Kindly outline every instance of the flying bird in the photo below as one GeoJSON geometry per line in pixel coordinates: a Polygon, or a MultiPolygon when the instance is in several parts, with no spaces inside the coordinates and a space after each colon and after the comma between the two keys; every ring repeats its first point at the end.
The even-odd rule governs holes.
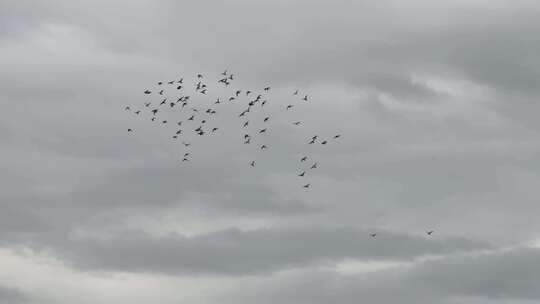
{"type": "Polygon", "coordinates": [[[286,108],[286,110],[288,110],[292,108],[294,106],[289,104],[286,108]]]}
{"type": "Polygon", "coordinates": [[[299,125],[302,123],[299,121],[297,121],[292,123],[295,125],[299,125]]]}
{"type": "Polygon", "coordinates": [[[259,148],[262,150],[267,149],[267,146],[265,145],[263,145],[259,148]]]}
{"type": "Polygon", "coordinates": [[[298,174],[299,177],[304,177],[306,172],[304,170],[302,173],[298,174]]]}
{"type": "Polygon", "coordinates": [[[129,127],[127,131],[129,132],[131,132],[134,131],[130,128],[129,127]]]}
{"type": "Polygon", "coordinates": [[[317,167],[317,163],[315,163],[309,168],[312,169],[316,169],[317,167]]]}
{"type": "Polygon", "coordinates": [[[265,119],[264,117],[264,122],[267,122],[270,118],[271,117],[266,117],[265,119]]]}
{"type": "Polygon", "coordinates": [[[300,161],[303,162],[305,162],[308,158],[309,157],[305,156],[303,157],[302,157],[300,161]]]}
{"type": "Polygon", "coordinates": [[[426,232],[428,236],[429,235],[432,235],[434,231],[432,230],[426,232]]]}
{"type": "Polygon", "coordinates": [[[250,165],[252,166],[250,167],[254,167],[255,165],[255,161],[252,161],[250,165]]]}
{"type": "Polygon", "coordinates": [[[146,90],[145,89],[144,94],[151,94],[151,91],[150,90],[146,90]]]}
{"type": "Polygon", "coordinates": [[[303,188],[309,188],[310,186],[309,182],[308,184],[303,185],[303,188]]]}
{"type": "Polygon", "coordinates": [[[265,133],[267,129],[265,128],[266,129],[262,129],[258,132],[261,133],[265,133]]]}
{"type": "Polygon", "coordinates": [[[336,135],[332,138],[336,139],[342,136],[339,134],[336,135]]]}
{"type": "Polygon", "coordinates": [[[131,110],[130,106],[126,106],[125,109],[127,111],[131,110]]]}

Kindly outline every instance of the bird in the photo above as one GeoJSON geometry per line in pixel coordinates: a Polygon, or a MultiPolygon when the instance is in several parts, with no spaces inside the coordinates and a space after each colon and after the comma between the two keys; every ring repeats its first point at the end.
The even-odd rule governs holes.
{"type": "Polygon", "coordinates": [[[178,83],[183,83],[183,78],[179,78],[181,79],[176,82],[178,83]]]}
{"type": "Polygon", "coordinates": [[[224,72],[220,73],[225,76],[227,75],[227,70],[224,70],[224,72]]]}
{"type": "Polygon", "coordinates": [[[267,129],[265,128],[266,129],[262,129],[258,132],[261,133],[265,133],[267,129]]]}
{"type": "Polygon", "coordinates": [[[229,80],[233,80],[233,74],[230,74],[228,78],[229,80]]]}
{"type": "Polygon", "coordinates": [[[375,233],[371,233],[370,236],[374,238],[375,237],[378,235],[375,233]]]}
{"type": "Polygon", "coordinates": [[[298,95],[299,91],[297,90],[292,94],[294,95],[298,95]]]}
{"type": "Polygon", "coordinates": [[[266,149],[268,147],[265,145],[263,145],[259,148],[262,150],[266,149]]]}
{"type": "Polygon", "coordinates": [[[171,102],[170,105],[171,108],[175,106],[176,104],[173,102],[171,102]]]}
{"type": "Polygon", "coordinates": [[[151,91],[150,90],[146,90],[145,89],[144,94],[151,94],[151,91]]]}
{"type": "Polygon", "coordinates": [[[220,102],[219,98],[217,98],[217,101],[216,99],[215,104],[219,104],[220,102]]]}
{"type": "Polygon", "coordinates": [[[316,162],[309,168],[312,169],[316,169],[317,167],[317,163],[316,162]]]}
{"type": "Polygon", "coordinates": [[[308,158],[309,157],[305,156],[300,159],[301,162],[305,162],[308,158]]]}
{"type": "Polygon", "coordinates": [[[161,80],[159,83],[158,81],[158,85],[162,85],[162,84],[161,80]]]}
{"type": "Polygon", "coordinates": [[[255,165],[255,161],[252,161],[250,165],[252,166],[250,167],[254,167],[255,165]]]}
{"type": "Polygon", "coordinates": [[[246,92],[246,96],[248,96],[251,92],[252,91],[248,90],[246,92]]]}
{"type": "Polygon", "coordinates": [[[269,85],[268,87],[266,87],[265,86],[264,91],[269,91],[270,89],[269,85]]]}
{"type": "Polygon", "coordinates": [[[159,93],[159,95],[163,95],[163,91],[165,90],[161,90],[157,93],[159,93]]]}
{"type": "Polygon", "coordinates": [[[142,111],[138,110],[134,112],[135,114],[139,115],[141,112],[142,111]]]}
{"type": "Polygon", "coordinates": [[[202,94],[206,94],[206,89],[203,89],[203,91],[202,89],[200,93],[202,94]]]}
{"type": "Polygon", "coordinates": [[[336,135],[332,138],[336,139],[342,136],[339,134],[336,135]]]}
{"type": "Polygon", "coordinates": [[[303,99],[302,97],[302,100],[307,101],[308,101],[308,95],[305,95],[303,99]]]}
{"type": "Polygon", "coordinates": [[[292,123],[295,125],[299,125],[302,123],[299,121],[297,121],[292,123]]]}
{"type": "Polygon", "coordinates": [[[434,231],[432,230],[426,232],[428,236],[429,235],[432,235],[434,231]]]}
{"type": "Polygon", "coordinates": [[[189,161],[187,158],[183,158],[182,161],[182,162],[189,161]]]}
{"type": "Polygon", "coordinates": [[[322,141],[321,143],[322,145],[326,145],[327,143],[326,139],[325,141],[322,141]]]}
{"type": "Polygon", "coordinates": [[[186,147],[190,146],[190,143],[182,142],[182,144],[186,147]]]}
{"type": "Polygon", "coordinates": [[[288,110],[292,108],[293,106],[294,105],[289,105],[291,104],[287,105],[286,110],[288,110]]]}
{"type": "Polygon", "coordinates": [[[182,86],[180,85],[178,86],[177,87],[178,90],[182,89],[182,86]]]}
{"type": "Polygon", "coordinates": [[[212,130],[212,132],[214,132],[218,130],[217,126],[216,128],[215,126],[212,130]]]}
{"type": "Polygon", "coordinates": [[[189,118],[187,119],[193,121],[194,119],[194,115],[193,115],[189,118]]]}
{"type": "Polygon", "coordinates": [[[234,97],[230,97],[229,100],[229,101],[233,101],[235,98],[234,97]]]}
{"type": "Polygon", "coordinates": [[[244,144],[249,144],[251,139],[249,138],[247,138],[244,142],[244,144]]]}
{"type": "Polygon", "coordinates": [[[304,176],[306,172],[304,171],[301,173],[297,175],[300,177],[304,177],[304,176]]]}
{"type": "Polygon", "coordinates": [[[167,120],[163,120],[162,122],[163,124],[167,123],[167,120]]]}
{"type": "Polygon", "coordinates": [[[177,124],[179,126],[181,126],[182,125],[182,121],[178,121],[177,124]]]}
{"type": "Polygon", "coordinates": [[[148,102],[144,104],[146,106],[144,107],[149,107],[151,104],[152,103],[148,102]]]}
{"type": "Polygon", "coordinates": [[[267,122],[270,118],[271,117],[266,117],[265,119],[264,117],[264,122],[267,122]]]}
{"type": "Polygon", "coordinates": [[[249,121],[246,121],[243,126],[243,127],[247,127],[249,123],[249,121]]]}
{"type": "Polygon", "coordinates": [[[309,188],[310,187],[310,183],[303,185],[303,188],[309,188]]]}
{"type": "Polygon", "coordinates": [[[179,137],[177,135],[173,135],[172,137],[173,139],[177,139],[179,137]]]}
{"type": "Polygon", "coordinates": [[[166,103],[166,99],[164,99],[160,104],[160,105],[164,105],[166,103]]]}
{"type": "Polygon", "coordinates": [[[130,128],[129,127],[127,131],[129,132],[131,132],[134,131],[130,128]]]}
{"type": "Polygon", "coordinates": [[[151,121],[155,121],[156,117],[152,117],[151,120],[151,121]]]}
{"type": "Polygon", "coordinates": [[[202,74],[197,74],[197,78],[199,79],[203,77],[202,74]]]}
{"type": "Polygon", "coordinates": [[[158,111],[158,109],[153,109],[151,112],[154,114],[152,115],[156,115],[158,111]]]}
{"type": "Polygon", "coordinates": [[[174,79],[173,81],[169,81],[168,84],[173,84],[174,83],[174,79]]]}
{"type": "Polygon", "coordinates": [[[189,155],[190,153],[184,153],[184,157],[190,156],[189,155]]]}
{"type": "Polygon", "coordinates": [[[267,102],[265,99],[263,102],[262,100],[261,107],[265,105],[267,102]]]}
{"type": "Polygon", "coordinates": [[[127,111],[131,110],[130,106],[126,106],[125,109],[127,111]]]}
{"type": "Polygon", "coordinates": [[[237,90],[235,94],[237,98],[240,94],[242,92],[240,91],[242,90],[237,90]]]}

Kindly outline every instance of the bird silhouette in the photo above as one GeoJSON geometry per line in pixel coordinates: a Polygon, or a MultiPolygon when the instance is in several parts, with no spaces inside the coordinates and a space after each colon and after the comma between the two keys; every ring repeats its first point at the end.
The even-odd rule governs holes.
{"type": "Polygon", "coordinates": [[[145,89],[144,94],[151,94],[151,91],[150,90],[146,90],[145,89]]]}
{"type": "Polygon", "coordinates": [[[138,110],[134,112],[135,114],[139,115],[141,112],[142,111],[138,110]]]}
{"type": "Polygon", "coordinates": [[[332,138],[336,139],[342,136],[339,134],[336,135],[332,138]]]}
{"type": "Polygon", "coordinates": [[[269,85],[268,87],[266,87],[265,86],[264,91],[269,91],[270,89],[269,85]]]}
{"type": "Polygon", "coordinates": [[[299,174],[297,175],[300,177],[304,177],[306,172],[304,171],[299,174]]]}
{"type": "Polygon", "coordinates": [[[243,126],[243,127],[247,127],[249,123],[249,121],[246,121],[243,126]]]}
{"type": "Polygon", "coordinates": [[[309,157],[305,156],[300,159],[301,162],[305,162],[308,158],[309,157]]]}
{"type": "Polygon", "coordinates": [[[299,121],[297,121],[292,123],[295,125],[299,125],[302,123],[299,121]]]}
{"type": "Polygon", "coordinates": [[[164,90],[160,90],[158,93],[159,95],[163,95],[164,90]]]}
{"type": "Polygon", "coordinates": [[[369,235],[374,238],[375,237],[378,235],[376,233],[373,233],[369,235]]]}
{"type": "Polygon", "coordinates": [[[308,95],[305,95],[303,99],[302,97],[302,100],[307,101],[308,101],[308,95]]]}
{"type": "Polygon", "coordinates": [[[129,127],[127,131],[129,132],[133,132],[134,131],[130,128],[129,127]]]}
{"type": "Polygon", "coordinates": [[[180,85],[178,86],[177,87],[178,90],[182,89],[182,86],[180,85]]]}
{"type": "Polygon", "coordinates": [[[326,145],[327,143],[326,139],[325,141],[322,141],[321,143],[322,145],[326,145]]]}
{"type": "Polygon", "coordinates": [[[310,187],[310,183],[303,185],[303,188],[309,188],[310,187]]]}
{"type": "Polygon", "coordinates": [[[258,132],[261,133],[265,133],[267,129],[265,128],[266,129],[262,129],[258,132]]]}
{"type": "Polygon", "coordinates": [[[292,94],[294,95],[298,95],[299,91],[297,90],[292,94]]]}
{"type": "Polygon", "coordinates": [[[265,117],[264,120],[264,122],[266,122],[271,118],[269,117],[265,117]]]}
{"type": "Polygon", "coordinates": [[[309,168],[312,169],[316,169],[317,167],[317,163],[316,162],[309,168]]]}
{"type": "Polygon", "coordinates": [[[131,110],[130,106],[126,106],[125,109],[127,111],[131,110]]]}
{"type": "Polygon", "coordinates": [[[434,231],[432,230],[425,232],[429,235],[432,235],[434,231]]]}
{"type": "Polygon", "coordinates": [[[191,144],[190,143],[182,142],[182,144],[186,147],[190,146],[191,144]]]}
{"type": "Polygon", "coordinates": [[[214,132],[218,130],[217,126],[216,128],[215,126],[212,130],[212,132],[214,132]]]}
{"type": "Polygon", "coordinates": [[[255,161],[252,161],[250,165],[252,166],[250,167],[254,167],[255,165],[255,161]]]}
{"type": "Polygon", "coordinates": [[[152,103],[148,102],[144,104],[146,106],[144,107],[149,107],[151,104],[152,103]]]}
{"type": "Polygon", "coordinates": [[[267,146],[265,145],[263,145],[259,148],[262,150],[267,149],[267,146]]]}
{"type": "Polygon", "coordinates": [[[293,106],[294,105],[289,105],[291,104],[287,105],[286,110],[288,110],[292,108],[293,106]]]}

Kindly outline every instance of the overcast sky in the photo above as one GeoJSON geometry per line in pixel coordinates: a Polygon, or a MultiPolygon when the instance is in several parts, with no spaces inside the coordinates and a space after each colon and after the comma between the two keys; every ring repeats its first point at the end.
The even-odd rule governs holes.
{"type": "MultiPolygon", "coordinates": [[[[533,0],[364,0],[92,1],[46,1],[0,0],[0,303],[99,303],[194,303],[217,304],[280,303],[527,304],[540,302],[540,85],[540,2],[533,0]],[[157,92],[157,82],[183,78],[190,91],[200,72],[208,84],[208,97],[193,97],[193,105],[231,96],[216,83],[225,68],[236,76],[230,88],[260,92],[269,84],[268,107],[249,114],[254,129],[263,126],[261,119],[269,115],[268,134],[259,136],[252,148],[242,144],[242,121],[236,116],[248,99],[221,105],[211,123],[221,129],[214,135],[190,139],[190,162],[180,162],[186,147],[170,138],[175,127],[151,122],[147,112],[137,116],[123,108],[144,109],[144,101],[160,102],[142,93],[146,88],[157,92]],[[302,179],[299,158],[305,154],[319,166],[302,179]],[[344,136],[325,145],[306,145],[314,133],[325,139],[339,133],[344,136]],[[291,94],[297,89],[310,97],[304,104],[291,94]],[[268,151],[258,151],[259,144],[268,144],[268,151]],[[301,119],[299,128],[290,123],[301,119]],[[256,158],[256,168],[248,166],[256,158]]],[[[169,113],[170,124],[181,118],[169,113]]]]}

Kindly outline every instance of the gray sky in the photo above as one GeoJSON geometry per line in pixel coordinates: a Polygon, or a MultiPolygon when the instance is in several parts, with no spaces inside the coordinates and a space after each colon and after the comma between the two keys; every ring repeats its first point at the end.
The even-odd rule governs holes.
{"type": "MultiPolygon", "coordinates": [[[[540,121],[539,1],[468,0],[296,1],[235,0],[221,1],[0,1],[0,101],[3,111],[0,128],[0,303],[342,303],[527,304],[540,302],[540,204],[540,121]],[[221,128],[216,135],[200,138],[190,137],[190,163],[180,163],[186,148],[170,139],[175,127],[152,124],[148,112],[138,116],[123,110],[126,105],[143,110],[144,89],[157,89],[157,82],[183,78],[189,88],[199,72],[210,86],[207,98],[193,97],[193,103],[212,103],[217,96],[226,99],[234,89],[260,91],[269,84],[268,106],[249,113],[252,131],[263,127],[262,118],[269,115],[268,134],[257,137],[252,148],[242,144],[241,120],[236,117],[248,100],[221,105],[212,123],[221,128]],[[225,68],[236,75],[228,94],[214,82],[225,68]],[[320,166],[301,179],[298,159],[305,154],[320,166]],[[325,139],[339,133],[344,137],[325,146],[305,144],[314,133],[325,139]],[[311,99],[304,104],[291,95],[297,89],[311,99]],[[300,186],[306,181],[313,185],[307,192],[300,186]],[[262,143],[269,145],[268,152],[256,149],[262,143]],[[302,127],[291,126],[294,119],[303,121],[302,127]],[[283,109],[290,103],[296,104],[290,112],[283,109]]],[[[172,123],[187,116],[172,112],[161,116],[172,123]]]]}

